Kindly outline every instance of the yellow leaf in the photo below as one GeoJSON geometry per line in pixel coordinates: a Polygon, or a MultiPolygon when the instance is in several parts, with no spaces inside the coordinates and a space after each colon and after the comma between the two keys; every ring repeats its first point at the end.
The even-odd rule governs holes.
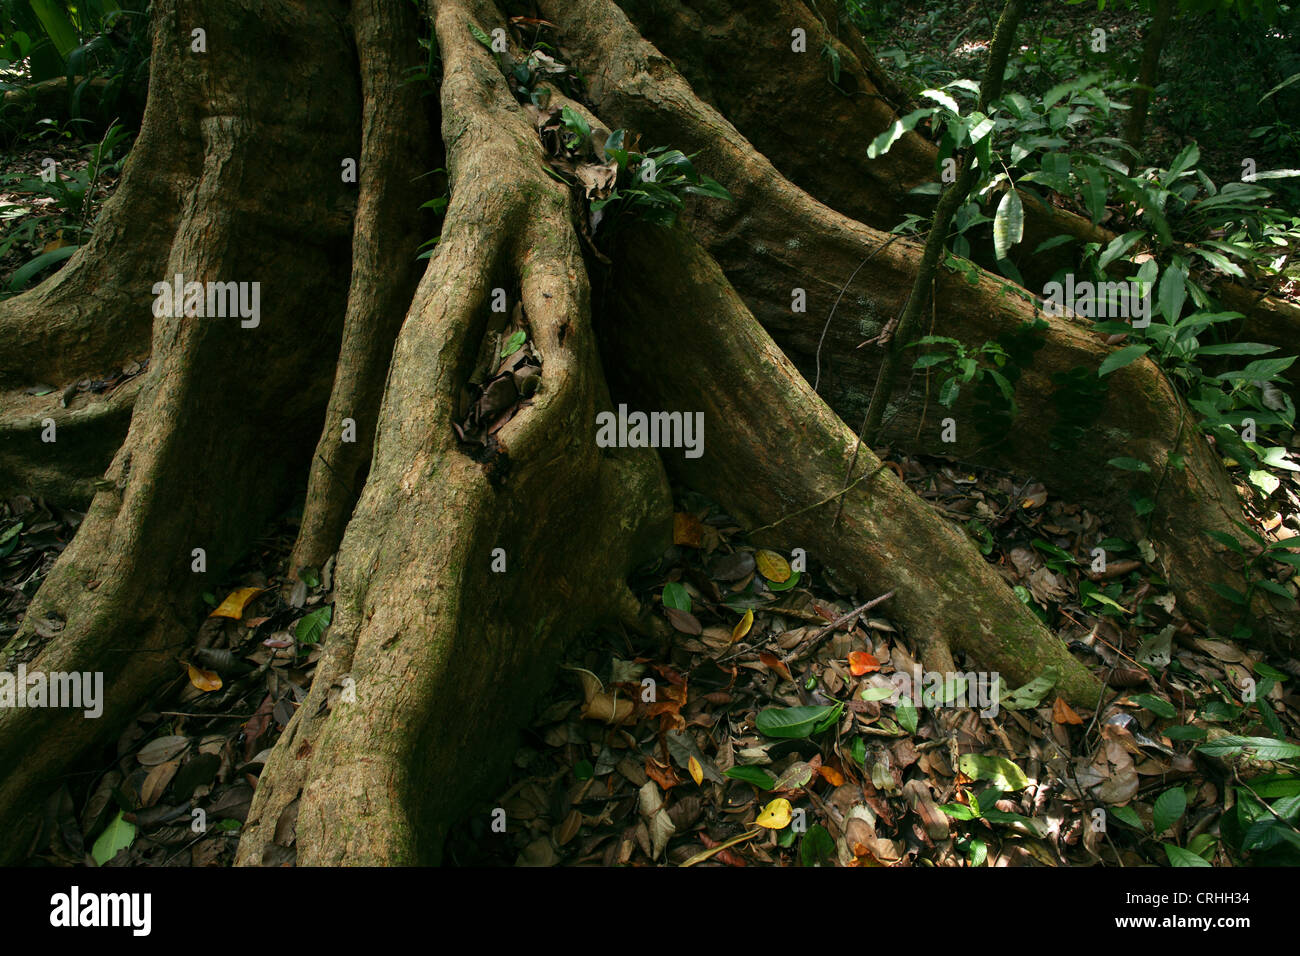
{"type": "Polygon", "coordinates": [[[778,553],[768,550],[758,550],[755,556],[755,562],[760,573],[768,580],[777,583],[784,583],[790,578],[792,571],[786,560],[778,553]]]}
{"type": "Polygon", "coordinates": [[[201,669],[191,664],[187,664],[190,682],[199,690],[207,692],[218,690],[223,686],[220,676],[215,672],[201,669]]]}
{"type": "Polygon", "coordinates": [[[783,829],[790,824],[792,817],[792,806],[789,800],[781,797],[773,800],[768,804],[755,821],[756,825],[767,829],[778,830],[783,829]]]}
{"type": "Polygon", "coordinates": [[[688,769],[691,776],[697,786],[702,785],[703,777],[703,773],[702,768],[698,761],[694,756],[690,756],[688,762],[688,769]]]}
{"type": "Polygon", "coordinates": [[[239,620],[242,616],[244,610],[250,601],[265,589],[253,587],[244,587],[232,591],[222,603],[210,613],[209,617],[220,617],[239,620]]]}
{"type": "Polygon", "coordinates": [[[752,626],[753,620],[753,613],[752,609],[748,609],[732,630],[731,641],[733,643],[748,634],[752,626]]]}

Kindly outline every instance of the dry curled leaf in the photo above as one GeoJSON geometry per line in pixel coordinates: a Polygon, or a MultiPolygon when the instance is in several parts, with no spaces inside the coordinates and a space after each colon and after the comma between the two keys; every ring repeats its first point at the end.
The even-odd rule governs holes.
{"type": "Polygon", "coordinates": [[[1057,697],[1053,706],[1053,719],[1055,723],[1062,724],[1082,725],[1083,721],[1079,714],[1072,709],[1062,698],[1057,697]]]}
{"type": "Polygon", "coordinates": [[[186,664],[191,685],[202,691],[207,692],[219,690],[223,686],[221,678],[216,672],[202,669],[192,664],[186,664]]]}
{"type": "Polygon", "coordinates": [[[697,548],[702,547],[704,528],[702,522],[692,514],[684,512],[676,512],[674,516],[673,541],[675,545],[697,548]]]}
{"type": "Polygon", "coordinates": [[[239,620],[248,604],[265,589],[254,587],[243,587],[233,591],[210,613],[209,617],[239,620]]]}

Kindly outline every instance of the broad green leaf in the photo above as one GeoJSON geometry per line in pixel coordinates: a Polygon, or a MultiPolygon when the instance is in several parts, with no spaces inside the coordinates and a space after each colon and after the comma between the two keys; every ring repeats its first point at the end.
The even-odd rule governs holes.
{"type": "Polygon", "coordinates": [[[1153,829],[1156,836],[1161,835],[1178,821],[1185,812],[1187,804],[1186,793],[1181,787],[1174,787],[1161,794],[1156,800],[1153,806],[1153,829]]]}
{"type": "Polygon", "coordinates": [[[1125,457],[1120,457],[1108,460],[1107,464],[1113,467],[1128,471],[1150,473],[1151,469],[1147,463],[1133,458],[1125,457]]]}
{"type": "Polygon", "coordinates": [[[1197,854],[1171,844],[1161,844],[1164,848],[1172,867],[1211,867],[1210,863],[1197,854]]]}
{"type": "Polygon", "coordinates": [[[760,711],[756,719],[757,730],[766,736],[781,738],[804,738],[812,734],[817,726],[829,716],[837,715],[841,705],[823,706],[770,707],[760,711]]]}
{"type": "Polygon", "coordinates": [[[751,784],[765,791],[771,790],[776,781],[769,773],[756,766],[734,766],[723,772],[722,776],[751,784]]]}
{"type": "Polygon", "coordinates": [[[960,757],[959,766],[962,773],[974,780],[988,780],[1003,791],[1017,791],[1029,786],[1029,780],[1022,770],[1012,761],[1003,757],[974,754],[965,754],[960,757]]]}
{"type": "Polygon", "coordinates": [[[1023,236],[1024,218],[1023,204],[1014,186],[1005,192],[997,208],[993,228],[996,259],[1006,259],[1011,248],[1020,242],[1023,236]]]}
{"type": "Polygon", "coordinates": [[[330,624],[332,617],[332,605],[326,605],[306,615],[297,622],[295,633],[298,643],[311,645],[317,643],[326,627],[330,624]]]}
{"type": "Polygon", "coordinates": [[[1174,261],[1163,269],[1158,290],[1158,311],[1172,324],[1176,322],[1182,310],[1186,295],[1187,265],[1178,257],[1174,257],[1174,261]]]}
{"type": "Polygon", "coordinates": [[[1138,814],[1131,807],[1125,806],[1109,807],[1109,813],[1117,819],[1139,831],[1144,831],[1144,826],[1138,814]]]}
{"type": "Polygon", "coordinates": [[[1103,270],[1112,262],[1126,253],[1137,241],[1143,237],[1144,233],[1138,229],[1116,237],[1107,246],[1098,259],[1098,267],[1103,270]]]}
{"type": "Polygon", "coordinates": [[[1121,348],[1108,355],[1099,368],[1098,375],[1103,377],[1130,364],[1145,355],[1150,349],[1150,345],[1130,345],[1121,348]]]}
{"type": "Polygon", "coordinates": [[[1234,736],[1221,737],[1217,740],[1198,745],[1196,749],[1202,753],[1212,756],[1233,756],[1241,754],[1261,760],[1289,760],[1300,756],[1300,745],[1269,738],[1234,736]]]}
{"type": "Polygon", "coordinates": [[[1034,679],[1002,698],[999,703],[1002,708],[1012,710],[1021,710],[1037,707],[1055,684],[1059,674],[1054,670],[1048,669],[1052,671],[1034,679]]]}
{"type": "Polygon", "coordinates": [[[1133,700],[1145,709],[1165,718],[1172,718],[1176,716],[1177,712],[1176,708],[1170,703],[1161,698],[1148,694],[1134,695],[1133,700]]]}
{"type": "Polygon", "coordinates": [[[662,596],[663,606],[672,608],[689,613],[692,608],[691,598],[686,588],[678,582],[670,582],[664,585],[662,596]]]}
{"type": "Polygon", "coordinates": [[[875,159],[888,152],[895,142],[908,132],[914,129],[919,122],[937,113],[937,108],[932,107],[914,110],[906,116],[896,120],[887,130],[877,136],[868,147],[867,155],[869,159],[875,159]]]}
{"type": "Polygon", "coordinates": [[[22,289],[33,276],[52,265],[68,258],[78,250],[80,246],[68,245],[38,255],[16,270],[11,277],[9,285],[11,290],[18,291],[22,289]]]}
{"type": "Polygon", "coordinates": [[[834,859],[836,854],[836,843],[826,828],[820,824],[815,824],[808,829],[802,840],[800,850],[801,864],[806,867],[815,866],[834,859]]]}
{"type": "Polygon", "coordinates": [[[954,113],[960,113],[960,109],[958,103],[949,95],[939,90],[931,89],[925,89],[919,95],[933,100],[937,102],[954,113]]]}
{"type": "Polygon", "coordinates": [[[910,697],[905,695],[900,697],[899,701],[895,708],[895,717],[899,724],[907,733],[912,734],[916,732],[918,724],[918,712],[910,697]]]}
{"type": "Polygon", "coordinates": [[[103,866],[114,858],[120,851],[129,847],[133,842],[137,833],[135,825],[123,819],[124,811],[120,811],[95,841],[91,853],[92,857],[98,865],[103,866]]]}

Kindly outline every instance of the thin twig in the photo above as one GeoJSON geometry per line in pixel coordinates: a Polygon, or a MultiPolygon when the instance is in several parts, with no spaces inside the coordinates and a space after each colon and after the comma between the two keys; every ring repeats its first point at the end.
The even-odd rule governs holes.
{"type": "Polygon", "coordinates": [[[815,355],[816,369],[813,387],[814,393],[818,391],[820,379],[820,358],[822,347],[837,307],[843,295],[858,273],[875,255],[882,251],[902,235],[896,234],[880,244],[862,260],[841,289],[831,309],[821,334],[815,355]]]}
{"type": "Polygon", "coordinates": [[[889,599],[895,596],[895,590],[890,590],[850,611],[828,624],[807,640],[801,649],[797,648],[792,650],[787,662],[803,657],[815,650],[825,638],[838,629],[853,622],[862,614],[889,599]]]}
{"type": "Polygon", "coordinates": [[[872,472],[865,473],[841,490],[828,496],[817,502],[784,516],[769,524],[750,530],[749,535],[751,536],[761,531],[769,530],[788,520],[827,503],[843,495],[858,484],[875,476],[885,467],[884,462],[872,472]]]}

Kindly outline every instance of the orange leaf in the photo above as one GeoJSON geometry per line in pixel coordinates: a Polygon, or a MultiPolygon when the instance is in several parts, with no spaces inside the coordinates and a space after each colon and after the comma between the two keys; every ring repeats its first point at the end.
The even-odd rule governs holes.
{"type": "Polygon", "coordinates": [[[851,674],[855,676],[862,676],[880,669],[879,661],[871,654],[860,651],[853,651],[848,656],[851,674]]]}
{"type": "Polygon", "coordinates": [[[204,670],[187,663],[187,668],[190,681],[197,689],[206,692],[219,690],[223,686],[221,678],[216,672],[204,670]]]}
{"type": "Polygon", "coordinates": [[[265,589],[253,587],[244,587],[232,591],[221,604],[210,613],[209,617],[220,617],[239,620],[242,616],[244,610],[250,601],[265,589]]]}
{"type": "Polygon", "coordinates": [[[651,757],[647,757],[645,763],[645,772],[661,789],[668,790],[681,783],[670,766],[666,767],[661,765],[651,757]]]}
{"type": "Polygon", "coordinates": [[[830,784],[835,787],[843,786],[844,782],[844,778],[842,774],[834,768],[823,765],[818,769],[821,776],[830,784]]]}
{"type": "Polygon", "coordinates": [[[691,776],[697,786],[702,785],[703,779],[703,773],[702,768],[698,761],[694,756],[690,756],[688,762],[688,769],[691,776]]]}
{"type": "Polygon", "coordinates": [[[794,684],[794,679],[786,665],[775,655],[768,652],[760,652],[759,657],[761,662],[770,669],[774,671],[787,680],[794,684]]]}
{"type": "Polygon", "coordinates": [[[1068,724],[1081,725],[1083,721],[1079,714],[1072,709],[1062,698],[1058,697],[1053,706],[1053,721],[1059,724],[1068,724]]]}
{"type": "Polygon", "coordinates": [[[747,609],[745,613],[732,630],[731,641],[733,643],[747,635],[751,628],[753,621],[753,609],[747,609]]]}
{"type": "Polygon", "coordinates": [[[673,538],[676,545],[698,548],[702,546],[703,533],[704,527],[700,520],[691,514],[683,512],[674,513],[674,521],[673,538]]]}

